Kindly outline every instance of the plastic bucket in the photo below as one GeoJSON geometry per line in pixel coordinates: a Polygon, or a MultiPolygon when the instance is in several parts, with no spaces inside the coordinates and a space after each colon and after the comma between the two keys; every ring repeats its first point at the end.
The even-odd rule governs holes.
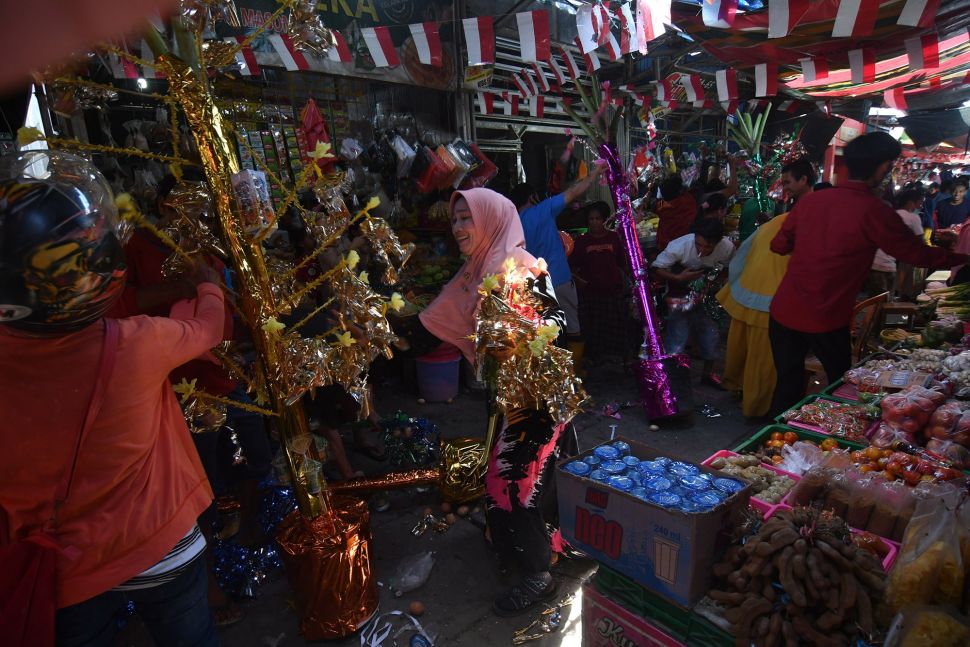
{"type": "Polygon", "coordinates": [[[418,389],[421,397],[430,402],[445,402],[457,397],[459,390],[459,371],[461,359],[461,354],[458,350],[438,351],[416,358],[416,368],[418,389]]]}

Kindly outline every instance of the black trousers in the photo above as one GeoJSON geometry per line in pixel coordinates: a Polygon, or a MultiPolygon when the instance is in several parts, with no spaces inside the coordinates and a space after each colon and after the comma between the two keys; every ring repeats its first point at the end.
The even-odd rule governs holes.
{"type": "Polygon", "coordinates": [[[771,317],[769,325],[769,336],[777,377],[777,382],[772,400],[770,415],[775,416],[779,415],[798,402],[803,397],[805,382],[805,360],[809,351],[813,352],[823,365],[830,383],[842,378],[844,374],[851,366],[851,348],[850,333],[848,327],[822,333],[808,333],[788,328],[771,317]]]}

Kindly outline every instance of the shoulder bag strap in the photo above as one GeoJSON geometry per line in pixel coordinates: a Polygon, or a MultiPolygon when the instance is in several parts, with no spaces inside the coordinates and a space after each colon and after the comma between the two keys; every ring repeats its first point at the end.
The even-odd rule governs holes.
{"type": "Polygon", "coordinates": [[[59,483],[55,497],[55,505],[51,520],[51,526],[56,528],[56,518],[58,510],[67,501],[75,473],[80,448],[84,439],[99,411],[104,399],[107,383],[113,371],[116,355],[119,332],[117,323],[114,319],[104,318],[104,342],[99,363],[99,371],[92,396],[90,401],[82,424],[77,435],[70,467],[66,470],[59,483]]]}

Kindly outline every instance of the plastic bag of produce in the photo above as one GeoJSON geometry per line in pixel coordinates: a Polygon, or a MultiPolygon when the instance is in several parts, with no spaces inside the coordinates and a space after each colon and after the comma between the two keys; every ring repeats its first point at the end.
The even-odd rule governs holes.
{"type": "Polygon", "coordinates": [[[964,406],[960,403],[955,401],[948,401],[934,411],[924,432],[925,438],[936,438],[940,440],[948,440],[952,436],[963,413],[964,406]]]}
{"type": "Polygon", "coordinates": [[[935,410],[945,402],[945,396],[940,392],[918,386],[912,386],[896,394],[889,395],[882,399],[881,405],[883,424],[887,425],[893,429],[910,434],[915,434],[919,432],[925,427],[935,410]]]}
{"type": "Polygon", "coordinates": [[[904,607],[894,618],[884,643],[884,647],[926,647],[930,645],[937,647],[959,647],[970,643],[970,621],[949,609],[925,605],[904,607]]]}
{"type": "Polygon", "coordinates": [[[900,441],[912,444],[916,443],[917,434],[899,430],[886,423],[881,423],[876,431],[869,439],[871,445],[881,448],[887,448],[892,447],[895,442],[900,441]]]}
{"type": "Polygon", "coordinates": [[[776,466],[792,474],[801,475],[813,467],[821,463],[824,458],[824,452],[816,444],[798,441],[790,445],[785,445],[781,450],[781,454],[783,458],[782,462],[776,466]]]}
{"type": "Polygon", "coordinates": [[[956,512],[962,499],[962,493],[951,492],[943,496],[918,500],[915,512],[906,530],[901,548],[896,561],[890,573],[886,596],[887,607],[895,614],[908,605],[929,604],[961,606],[964,583],[964,561],[961,546],[962,533],[956,512]]]}
{"type": "Polygon", "coordinates": [[[970,469],[970,449],[961,444],[948,440],[941,440],[936,438],[932,438],[927,441],[926,449],[938,455],[953,465],[956,469],[970,469]]]}

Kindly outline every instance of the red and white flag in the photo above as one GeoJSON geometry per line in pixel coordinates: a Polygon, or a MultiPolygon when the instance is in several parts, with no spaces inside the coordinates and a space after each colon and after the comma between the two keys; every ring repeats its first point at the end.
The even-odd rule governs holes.
{"type": "Polygon", "coordinates": [[[935,33],[907,39],[904,41],[908,59],[908,63],[910,70],[915,72],[926,69],[936,69],[940,67],[939,48],[939,38],[935,33]]]}
{"type": "Polygon", "coordinates": [[[622,5],[617,13],[618,21],[621,27],[620,36],[620,40],[621,50],[623,54],[628,54],[639,50],[640,46],[637,25],[630,4],[622,5]]]}
{"type": "Polygon", "coordinates": [[[388,27],[367,27],[360,30],[365,43],[376,67],[394,67],[400,65],[400,60],[392,39],[388,27]]]}
{"type": "MultiPolygon", "coordinates": [[[[147,79],[165,78],[165,74],[155,68],[154,63],[155,59],[154,54],[146,40],[142,40],[141,45],[141,58],[150,65],[143,66],[143,75],[147,79]]],[[[240,69],[240,73],[244,75],[251,75],[240,51],[235,57],[240,69]]],[[[227,42],[235,43],[235,39],[227,38],[227,42]]]]}
{"type": "MultiPolygon", "coordinates": [[[[261,75],[261,71],[254,52],[250,46],[247,45],[242,47],[241,54],[246,67],[242,71],[243,74],[261,75]]],[[[237,44],[241,44],[245,42],[246,38],[245,36],[240,35],[232,38],[237,44]]]]}
{"type": "MultiPolygon", "coordinates": [[[[588,72],[591,77],[596,70],[600,69],[600,62],[598,56],[593,52],[588,53],[584,53],[583,56],[585,60],[588,72]]],[[[582,48],[579,42],[578,36],[576,39],[577,46],[579,47],[582,52],[582,48]]]]}
{"type": "Polygon", "coordinates": [[[560,48],[567,71],[571,79],[578,80],[581,75],[581,71],[576,62],[571,52],[564,47],[560,46],[560,48]]]}
{"type": "Polygon", "coordinates": [[[875,58],[873,50],[867,48],[848,50],[852,84],[853,83],[857,84],[868,83],[875,81],[875,58]]]}
{"type": "Polygon", "coordinates": [[[755,66],[755,78],[756,84],[755,97],[765,97],[777,95],[777,64],[773,63],[763,63],[755,66]]]}
{"type": "Polygon", "coordinates": [[[336,30],[331,30],[335,41],[335,46],[327,50],[327,55],[330,60],[335,62],[346,63],[352,62],[352,56],[346,40],[340,32],[336,30]]]}
{"type": "Polygon", "coordinates": [[[801,66],[803,77],[805,82],[812,82],[824,79],[828,77],[828,65],[827,60],[823,57],[810,57],[800,59],[801,66]]]}
{"type": "Polygon", "coordinates": [[[620,59],[622,55],[620,44],[617,41],[613,33],[609,32],[605,47],[606,51],[611,60],[616,61],[620,59]]]}
{"type": "Polygon", "coordinates": [[[737,71],[733,69],[725,69],[715,71],[715,76],[718,98],[722,102],[729,101],[738,99],[737,71]]]}
{"type": "Polygon", "coordinates": [[[484,114],[493,114],[494,108],[494,97],[492,93],[488,92],[477,92],[478,102],[480,112],[484,114]]]}
{"type": "Polygon", "coordinates": [[[787,36],[799,22],[809,8],[809,0],[772,0],[769,4],[769,19],[768,38],[781,38],[787,36]]]}
{"type": "Polygon", "coordinates": [[[551,53],[550,38],[549,13],[543,9],[515,14],[518,28],[522,62],[534,62],[548,59],[551,53]]]}
{"type": "Polygon", "coordinates": [[[284,66],[288,71],[309,70],[309,65],[303,54],[295,48],[292,40],[288,35],[275,33],[268,33],[267,38],[275,51],[281,58],[284,66]]]}
{"type": "Polygon", "coordinates": [[[840,0],[831,36],[836,38],[847,37],[857,38],[872,35],[881,0],[840,0]]]}
{"type": "Polygon", "coordinates": [[[520,95],[524,98],[533,96],[530,85],[525,80],[521,74],[517,73],[513,73],[511,75],[513,82],[518,90],[520,95]]]}
{"type": "Polygon", "coordinates": [[[550,92],[550,86],[547,79],[545,75],[538,64],[539,63],[532,62],[531,66],[535,74],[536,79],[538,83],[539,88],[544,92],[550,92]]]}
{"type": "Polygon", "coordinates": [[[576,15],[578,40],[580,51],[585,54],[590,52],[606,42],[607,36],[610,32],[610,23],[609,14],[605,6],[601,4],[593,5],[585,4],[577,10],[576,15]]]}
{"type": "Polygon", "coordinates": [[[520,71],[520,75],[524,81],[529,92],[529,96],[535,96],[539,94],[539,87],[530,70],[524,68],[520,71]]]}
{"type": "Polygon", "coordinates": [[[940,4],[940,0],[907,0],[897,21],[897,25],[927,28],[932,26],[935,20],[935,17],[940,4]]]}
{"type": "Polygon", "coordinates": [[[787,100],[779,103],[778,109],[782,111],[794,114],[801,112],[803,102],[795,100],[787,100]]]}
{"type": "Polygon", "coordinates": [[[565,73],[554,56],[551,56],[547,61],[556,79],[557,83],[561,86],[565,85],[566,81],[565,73]]]}
{"type": "Polygon", "coordinates": [[[884,91],[883,99],[886,105],[897,110],[907,110],[908,107],[905,99],[903,86],[884,91]]]}
{"type": "Polygon", "coordinates": [[[707,27],[725,28],[729,28],[733,26],[738,4],[737,0],[702,0],[702,16],[703,22],[707,27]]]}
{"type": "MultiPolygon", "coordinates": [[[[112,70],[114,78],[121,78],[136,79],[141,76],[137,67],[130,59],[124,56],[119,56],[113,55],[110,57],[112,70]]],[[[126,41],[122,40],[117,43],[117,48],[126,52],[130,52],[126,41]]]]}
{"type": "Polygon", "coordinates": [[[417,51],[419,60],[422,64],[437,67],[443,67],[442,48],[438,23],[432,22],[408,24],[417,51]]]}
{"type": "Polygon", "coordinates": [[[519,96],[515,94],[504,92],[502,96],[505,101],[504,109],[505,115],[509,116],[518,115],[519,113],[519,96]]]}
{"type": "Polygon", "coordinates": [[[665,33],[666,25],[671,24],[671,0],[637,0],[637,30],[641,53],[646,54],[648,42],[660,37],[665,33]]]}
{"type": "Polygon", "coordinates": [[[479,16],[481,17],[467,18],[462,21],[468,55],[468,64],[473,66],[487,64],[495,64],[495,41],[493,21],[492,16],[479,16]]]}
{"type": "Polygon", "coordinates": [[[661,102],[668,102],[672,100],[674,95],[673,84],[672,79],[668,77],[668,78],[653,83],[657,86],[657,93],[656,91],[657,100],[661,102]]]}
{"type": "Polygon", "coordinates": [[[739,105],[739,101],[735,100],[730,101],[722,101],[721,104],[722,108],[729,114],[733,114],[737,112],[739,105]]]}
{"type": "Polygon", "coordinates": [[[714,107],[714,101],[707,99],[703,99],[705,100],[700,100],[692,102],[692,106],[696,109],[709,109],[714,107]]]}
{"type": "Polygon", "coordinates": [[[537,95],[530,100],[530,115],[539,119],[544,118],[544,108],[545,104],[543,95],[537,95]]]}
{"type": "Polygon", "coordinates": [[[691,103],[703,102],[705,97],[702,83],[699,75],[693,74],[681,74],[679,81],[681,85],[685,88],[686,92],[687,101],[691,103]]]}

